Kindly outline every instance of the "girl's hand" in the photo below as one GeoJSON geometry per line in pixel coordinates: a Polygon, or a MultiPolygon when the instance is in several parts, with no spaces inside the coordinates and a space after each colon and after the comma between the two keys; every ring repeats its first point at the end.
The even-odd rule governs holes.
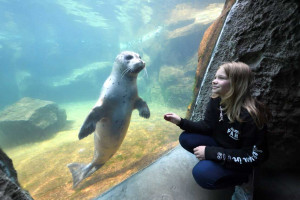
{"type": "Polygon", "coordinates": [[[205,160],[205,150],[206,146],[199,146],[193,149],[194,153],[195,156],[200,160],[205,160]]]}
{"type": "Polygon", "coordinates": [[[177,114],[173,113],[166,113],[164,116],[164,118],[165,120],[175,124],[178,125],[179,125],[179,124],[181,120],[181,119],[177,114]]]}

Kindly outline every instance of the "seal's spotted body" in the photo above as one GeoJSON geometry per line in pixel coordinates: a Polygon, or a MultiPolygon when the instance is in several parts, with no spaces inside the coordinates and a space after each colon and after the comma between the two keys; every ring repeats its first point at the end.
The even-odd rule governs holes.
{"type": "Polygon", "coordinates": [[[139,115],[145,118],[150,118],[150,112],[146,102],[141,99],[138,95],[136,80],[138,74],[146,65],[137,53],[125,51],[117,56],[113,66],[112,72],[103,85],[99,99],[82,126],[78,136],[80,140],[95,131],[94,138],[94,157],[92,162],[88,165],[77,163],[72,163],[68,165],[73,177],[73,187],[76,187],[82,180],[90,175],[97,170],[109,160],[119,148],[126,134],[130,121],[131,116],[133,109],[138,109],[139,115]]]}

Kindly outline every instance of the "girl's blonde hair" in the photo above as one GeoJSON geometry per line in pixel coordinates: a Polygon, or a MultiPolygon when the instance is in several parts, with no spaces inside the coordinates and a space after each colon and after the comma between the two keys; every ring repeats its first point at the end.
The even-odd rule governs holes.
{"type": "MultiPolygon", "coordinates": [[[[220,104],[223,105],[227,115],[230,122],[234,122],[236,120],[240,122],[244,121],[240,117],[242,107],[245,108],[250,114],[256,124],[261,129],[267,121],[269,113],[266,107],[261,103],[252,97],[250,91],[250,86],[252,82],[253,78],[253,74],[250,68],[247,64],[240,62],[229,62],[221,65],[218,69],[223,68],[230,82],[230,89],[222,99],[220,104]]],[[[218,97],[218,95],[214,94],[211,96],[214,98],[218,97]]]]}

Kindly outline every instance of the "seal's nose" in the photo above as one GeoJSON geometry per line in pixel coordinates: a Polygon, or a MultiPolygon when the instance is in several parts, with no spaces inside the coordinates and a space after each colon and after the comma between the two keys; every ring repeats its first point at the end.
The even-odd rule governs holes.
{"type": "Polygon", "coordinates": [[[145,67],[145,62],[144,61],[140,59],[140,65],[144,67],[143,68],[145,67]]]}

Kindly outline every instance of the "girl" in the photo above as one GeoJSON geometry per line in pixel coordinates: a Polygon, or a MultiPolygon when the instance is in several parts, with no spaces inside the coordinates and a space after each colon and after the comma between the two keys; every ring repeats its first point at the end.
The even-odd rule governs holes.
{"type": "Polygon", "coordinates": [[[232,199],[253,199],[253,185],[251,180],[253,168],[259,164],[267,158],[267,151],[265,138],[267,117],[267,110],[262,104],[254,99],[250,94],[250,87],[253,76],[249,66],[241,62],[229,62],[220,66],[212,83],[212,95],[205,112],[204,119],[198,122],[194,122],[189,120],[180,118],[176,113],[168,113],[164,115],[165,120],[174,123],[184,130],[179,139],[181,146],[196,156],[201,161],[194,168],[192,173],[197,183],[204,188],[209,189],[220,189],[225,187],[236,186],[232,199]]]}

